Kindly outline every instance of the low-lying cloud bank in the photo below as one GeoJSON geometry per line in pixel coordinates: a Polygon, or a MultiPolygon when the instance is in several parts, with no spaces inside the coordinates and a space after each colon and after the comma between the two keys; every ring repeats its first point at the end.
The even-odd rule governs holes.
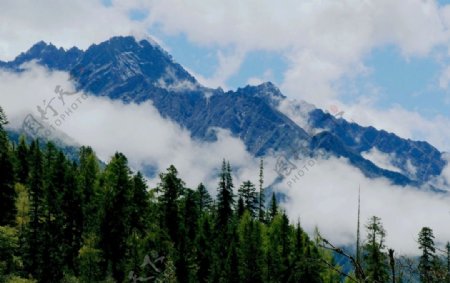
{"type": "Polygon", "coordinates": [[[358,188],[361,187],[361,228],[372,215],[380,216],[387,232],[387,245],[395,249],[398,253],[409,254],[415,254],[419,253],[417,246],[417,235],[421,228],[425,226],[431,227],[435,233],[437,243],[443,246],[450,238],[450,229],[447,224],[450,220],[450,196],[428,192],[415,188],[394,186],[385,179],[368,179],[357,169],[351,166],[346,159],[333,157],[326,160],[315,160],[305,170],[306,161],[297,162],[297,169],[278,187],[279,191],[286,193],[289,197],[285,205],[288,214],[295,219],[299,218],[306,231],[313,231],[317,226],[323,236],[340,245],[351,245],[355,243],[357,216],[358,188]]]}
{"type": "MultiPolygon", "coordinates": [[[[13,128],[21,128],[24,120],[30,113],[37,121],[41,116],[38,107],[45,113],[46,123],[57,132],[61,132],[70,137],[79,145],[89,145],[94,148],[100,159],[107,161],[116,151],[122,152],[129,158],[130,164],[134,169],[148,171],[149,167],[157,173],[163,171],[171,164],[175,165],[188,186],[195,187],[201,182],[206,183],[213,194],[217,185],[217,171],[220,167],[223,158],[228,159],[234,169],[236,184],[248,179],[256,183],[258,178],[259,161],[251,156],[240,139],[231,136],[227,130],[217,129],[218,140],[212,143],[193,140],[189,132],[170,120],[162,118],[150,101],[140,104],[125,104],[120,101],[74,92],[74,88],[67,73],[61,72],[50,72],[41,66],[29,64],[26,71],[20,74],[0,72],[0,104],[4,107],[13,128]],[[59,99],[59,94],[54,92],[57,87],[68,94],[59,99]]],[[[269,182],[274,180],[276,173],[271,170],[267,170],[265,179],[269,182]]],[[[150,183],[156,185],[157,175],[150,183]]]]}
{"type": "MultiPolygon", "coordinates": [[[[47,123],[65,134],[78,144],[91,145],[102,160],[107,160],[116,151],[120,151],[127,155],[131,166],[138,171],[153,168],[158,172],[173,164],[178,168],[181,176],[191,188],[202,182],[206,183],[210,191],[214,194],[217,184],[217,174],[223,157],[229,160],[234,169],[236,188],[244,180],[249,179],[257,183],[259,161],[249,154],[241,140],[233,137],[225,130],[218,130],[218,141],[211,143],[196,141],[191,138],[189,132],[173,122],[162,118],[150,102],[125,105],[121,102],[75,92],[67,72],[51,72],[40,66],[31,63],[21,75],[0,71],[0,104],[5,110],[13,128],[21,128],[25,117],[45,117],[47,123]]],[[[428,226],[435,230],[437,242],[442,243],[450,239],[450,200],[447,196],[418,191],[417,189],[392,186],[387,180],[381,179],[372,180],[365,178],[359,170],[354,168],[344,159],[330,158],[326,160],[316,160],[302,176],[292,182],[292,177],[297,171],[274,188],[288,197],[283,205],[293,221],[299,218],[307,231],[312,232],[317,225],[325,237],[338,244],[343,245],[353,244],[356,229],[357,196],[358,186],[361,186],[361,209],[363,222],[372,215],[380,216],[387,231],[387,244],[399,252],[411,254],[418,253],[416,245],[417,234],[422,226],[428,226]]],[[[274,171],[276,157],[266,157],[265,178],[266,184],[273,182],[278,174],[274,171]]],[[[450,169],[445,169],[440,181],[445,182],[450,179],[450,169]]],[[[300,160],[297,165],[299,169],[304,166],[305,160],[300,160]]],[[[151,185],[155,185],[159,179],[156,177],[150,180],[151,185]]]]}

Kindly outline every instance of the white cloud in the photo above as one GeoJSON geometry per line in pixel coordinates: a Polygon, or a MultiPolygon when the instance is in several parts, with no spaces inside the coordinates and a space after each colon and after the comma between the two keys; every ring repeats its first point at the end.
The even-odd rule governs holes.
{"type": "Polygon", "coordinates": [[[265,70],[261,77],[251,77],[247,80],[247,84],[255,86],[263,83],[268,81],[272,81],[273,79],[273,71],[270,69],[266,69],[268,70],[265,70]]]}
{"type": "Polygon", "coordinates": [[[448,39],[447,25],[450,21],[449,8],[440,8],[435,1],[407,0],[398,1],[376,0],[359,1],[355,0],[337,1],[285,1],[281,4],[271,1],[229,1],[225,4],[220,1],[205,1],[196,0],[187,2],[179,0],[145,2],[141,1],[127,2],[126,7],[138,6],[149,11],[148,23],[160,26],[165,33],[175,35],[184,32],[190,41],[200,45],[226,47],[233,46],[241,50],[261,50],[282,51],[290,62],[282,88],[292,97],[304,98],[319,105],[325,100],[336,95],[331,85],[345,74],[363,71],[362,58],[374,48],[390,44],[398,46],[405,57],[427,55],[436,45],[446,43],[448,39]]]}
{"type": "Polygon", "coordinates": [[[0,19],[0,60],[11,60],[21,52],[27,50],[35,43],[42,40],[67,48],[74,46],[84,49],[94,43],[98,43],[116,35],[140,34],[145,33],[145,22],[131,21],[128,16],[129,10],[121,7],[106,7],[98,0],[86,1],[69,1],[47,0],[37,2],[32,0],[15,1],[11,0],[1,0],[0,19]]]}
{"type": "Polygon", "coordinates": [[[393,165],[393,162],[396,158],[396,156],[391,154],[387,154],[378,150],[375,146],[369,150],[364,152],[363,151],[361,155],[366,159],[369,160],[374,163],[374,164],[380,168],[388,170],[395,172],[402,173],[401,169],[393,165]]]}
{"type": "Polygon", "coordinates": [[[221,87],[228,91],[227,80],[229,79],[238,72],[245,57],[245,51],[241,50],[234,50],[230,53],[225,53],[219,50],[216,55],[218,60],[218,64],[214,73],[207,77],[196,73],[191,71],[200,83],[208,87],[213,88],[221,87]]]}
{"type": "MultiPolygon", "coordinates": [[[[222,1],[214,0],[205,2],[200,0],[114,1],[112,7],[104,7],[100,1],[61,2],[56,0],[22,1],[4,0],[0,12],[0,60],[10,59],[39,40],[44,40],[66,48],[75,45],[83,48],[106,39],[113,35],[136,33],[145,35],[146,27],[158,25],[168,34],[184,33],[192,43],[234,51],[230,53],[218,52],[219,64],[216,72],[205,78],[199,77],[199,81],[213,87],[226,85],[226,81],[238,72],[247,52],[258,50],[279,51],[288,59],[288,66],[281,89],[292,98],[302,98],[324,108],[334,103],[345,111],[345,117],[366,125],[372,125],[408,138],[422,137],[442,149],[449,149],[450,134],[442,130],[450,127],[449,119],[442,117],[426,119],[397,105],[382,111],[370,103],[358,101],[350,105],[340,103],[335,83],[344,76],[355,76],[368,72],[362,58],[375,48],[388,45],[397,46],[405,58],[416,56],[427,56],[434,47],[448,43],[448,25],[450,21],[450,7],[439,8],[435,1],[405,0],[285,1],[282,5],[275,1],[222,1]],[[130,21],[128,11],[136,9],[149,9],[149,16],[141,22],[130,21]]],[[[211,169],[219,167],[222,156],[241,169],[238,173],[239,179],[254,178],[258,163],[245,152],[243,143],[220,131],[218,142],[211,144],[192,141],[188,133],[172,122],[162,119],[150,103],[125,106],[119,102],[89,97],[61,128],[81,143],[92,144],[101,157],[107,160],[117,149],[128,155],[133,166],[139,168],[144,161],[163,169],[173,162],[191,187],[205,178],[211,187],[217,182],[208,177],[211,169]]],[[[429,194],[404,190],[391,186],[384,180],[369,181],[342,160],[332,160],[320,164],[300,181],[298,188],[282,188],[291,198],[286,207],[292,216],[301,215],[303,225],[310,229],[318,223],[325,235],[341,243],[350,243],[353,235],[357,184],[363,186],[363,214],[365,218],[373,214],[381,216],[388,231],[389,244],[409,252],[415,250],[413,240],[421,225],[431,226],[440,240],[450,238],[450,233],[442,223],[448,222],[448,201],[429,194]]],[[[55,72],[49,73],[41,68],[33,68],[20,75],[0,73],[0,104],[4,105],[13,126],[18,126],[27,113],[36,113],[36,106],[53,96],[56,84],[71,89],[65,73],[55,72]]],[[[444,74],[440,87],[448,86],[448,80],[444,74]]],[[[269,179],[275,177],[269,169],[269,179]]]]}
{"type": "Polygon", "coordinates": [[[420,253],[417,247],[417,235],[422,227],[427,226],[433,229],[435,234],[438,245],[442,247],[450,237],[450,229],[442,223],[450,222],[450,197],[409,188],[394,186],[384,179],[366,179],[360,171],[349,164],[346,159],[331,158],[327,160],[319,160],[299,173],[303,166],[302,162],[297,163],[298,169],[292,172],[288,179],[278,186],[277,190],[286,194],[288,199],[284,206],[288,213],[294,220],[300,218],[301,223],[307,231],[312,233],[317,225],[324,237],[339,245],[354,245],[356,236],[358,186],[361,186],[361,221],[363,226],[369,217],[375,215],[381,217],[384,226],[387,231],[387,246],[395,249],[398,254],[416,255],[420,253]]]}
{"type": "MultiPolygon", "coordinates": [[[[218,130],[218,141],[213,143],[199,142],[192,140],[188,132],[169,120],[164,120],[150,102],[126,105],[118,101],[90,96],[79,104],[58,128],[73,138],[79,143],[93,146],[101,159],[106,160],[116,151],[121,151],[127,155],[133,168],[140,169],[144,163],[152,165],[163,170],[174,163],[188,186],[194,187],[201,181],[205,182],[213,194],[217,184],[217,170],[223,157],[228,158],[235,169],[235,181],[236,187],[243,180],[249,179],[256,183],[258,176],[258,160],[251,157],[240,140],[232,137],[225,131],[218,130]]],[[[346,160],[333,158],[327,161],[317,161],[306,174],[290,186],[285,182],[275,188],[290,197],[284,206],[293,220],[301,216],[302,225],[311,232],[317,224],[324,236],[338,244],[353,244],[356,209],[356,194],[358,185],[362,186],[362,213],[364,220],[371,215],[381,216],[388,232],[388,244],[403,253],[417,253],[414,240],[421,226],[426,225],[434,229],[439,242],[450,237],[450,229],[441,224],[449,221],[450,216],[447,199],[442,196],[392,186],[384,179],[368,180],[356,169],[347,164],[346,160]]],[[[36,107],[55,96],[55,88],[58,84],[66,91],[74,90],[66,72],[49,72],[44,68],[30,63],[27,70],[19,75],[0,71],[0,104],[4,107],[13,127],[20,127],[24,116],[29,113],[39,117],[36,107]]],[[[53,105],[58,114],[65,112],[82,94],[78,94],[72,97],[65,97],[66,106],[62,106],[60,101],[55,100],[53,105]]],[[[269,183],[276,178],[273,158],[266,158],[265,182],[269,183]]],[[[49,123],[53,123],[54,116],[49,115],[49,123]]],[[[152,185],[156,184],[156,179],[151,181],[152,185]]]]}
{"type": "MultiPolygon", "coordinates": [[[[71,96],[65,96],[65,106],[56,97],[51,104],[57,113],[55,117],[52,110],[48,111],[47,122],[74,139],[79,144],[92,146],[102,160],[107,161],[117,151],[123,152],[129,159],[131,167],[139,171],[146,165],[155,167],[159,171],[164,170],[171,164],[175,165],[188,186],[195,187],[201,182],[205,182],[213,194],[217,185],[217,170],[221,166],[222,158],[229,160],[235,170],[235,182],[236,186],[245,180],[249,179],[256,183],[258,176],[259,161],[251,156],[246,150],[241,140],[233,137],[225,130],[217,130],[218,136],[218,141],[212,143],[195,141],[190,136],[189,132],[170,120],[163,119],[151,102],[146,102],[139,105],[133,104],[125,105],[121,102],[93,96],[83,98],[81,93],[71,96]],[[77,104],[76,108],[71,106],[77,104]]],[[[50,101],[53,97],[57,96],[54,91],[57,84],[67,91],[73,90],[73,86],[68,79],[68,74],[63,72],[49,72],[41,66],[30,64],[26,72],[19,74],[0,72],[0,104],[4,108],[13,128],[21,128],[24,117],[30,113],[38,119],[39,113],[35,107],[43,105],[43,100],[50,101]]],[[[274,172],[269,169],[266,173],[266,182],[271,182],[276,177],[274,172]]],[[[154,186],[157,182],[157,178],[151,181],[154,186]]],[[[269,157],[267,162],[271,162],[269,157]]]]}

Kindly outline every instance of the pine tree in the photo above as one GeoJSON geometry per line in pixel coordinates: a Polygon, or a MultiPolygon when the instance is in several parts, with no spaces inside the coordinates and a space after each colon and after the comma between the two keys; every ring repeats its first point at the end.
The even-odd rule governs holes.
{"type": "Polygon", "coordinates": [[[145,231],[148,227],[147,223],[150,211],[149,212],[150,204],[149,195],[147,191],[147,185],[145,180],[142,174],[139,172],[133,176],[132,181],[131,203],[133,204],[131,208],[130,217],[130,224],[133,230],[137,231],[141,237],[144,235],[145,231]]]}
{"type": "Polygon", "coordinates": [[[276,197],[275,192],[272,192],[272,195],[270,204],[268,213],[269,221],[273,221],[273,220],[278,213],[278,203],[276,197]]]}
{"type": "Polygon", "coordinates": [[[42,220],[44,217],[44,193],[42,175],[43,177],[43,162],[42,153],[39,146],[39,142],[36,140],[31,143],[30,150],[30,166],[29,193],[30,202],[29,215],[30,221],[26,233],[26,243],[24,249],[23,256],[25,268],[25,271],[37,278],[39,278],[42,272],[40,265],[42,261],[43,249],[42,251],[43,231],[43,225],[42,220]]]}
{"type": "Polygon", "coordinates": [[[223,159],[222,170],[220,176],[218,191],[217,202],[218,202],[217,207],[217,222],[218,228],[222,230],[226,228],[232,216],[233,210],[232,210],[234,202],[233,186],[231,174],[231,168],[229,163],[227,164],[223,159]]]}
{"type": "Polygon", "coordinates": [[[26,143],[25,136],[21,135],[19,139],[19,144],[16,151],[16,170],[18,181],[22,183],[23,184],[27,184],[29,172],[29,152],[28,147],[26,143]]]}
{"type": "Polygon", "coordinates": [[[439,282],[438,277],[437,263],[438,259],[436,255],[436,250],[435,248],[433,231],[428,227],[423,227],[420,232],[418,241],[419,243],[419,247],[422,251],[422,255],[421,255],[418,268],[419,270],[420,278],[421,282],[430,283],[439,282]]]}
{"type": "Polygon", "coordinates": [[[167,173],[160,174],[161,181],[158,187],[161,194],[159,197],[159,203],[161,208],[162,214],[162,224],[165,230],[166,229],[169,236],[171,240],[175,243],[177,243],[179,238],[179,223],[180,219],[179,210],[179,199],[184,189],[184,183],[178,176],[178,172],[175,167],[172,165],[167,169],[167,173]]]}
{"type": "Polygon", "coordinates": [[[196,192],[198,197],[198,206],[200,211],[203,212],[206,210],[210,209],[213,202],[211,197],[208,191],[204,185],[202,184],[204,183],[200,183],[197,188],[196,192]]]}
{"type": "Polygon", "coordinates": [[[43,220],[41,244],[44,251],[42,255],[40,280],[46,282],[59,282],[63,277],[63,265],[65,257],[63,254],[69,247],[64,243],[63,232],[63,228],[66,218],[62,211],[62,198],[64,191],[66,173],[65,158],[63,154],[59,154],[54,144],[48,143],[45,149],[43,162],[45,170],[43,172],[43,192],[44,216],[43,220]],[[57,245],[54,243],[60,243],[57,245]]]}
{"type": "Polygon", "coordinates": [[[175,264],[177,268],[177,276],[180,282],[183,281],[195,281],[195,273],[193,269],[196,263],[195,260],[195,245],[194,247],[195,237],[198,231],[199,211],[196,202],[195,192],[189,188],[184,191],[184,197],[181,206],[181,218],[182,220],[180,224],[180,239],[178,245],[178,250],[179,254],[175,264]]]}
{"type": "Polygon", "coordinates": [[[364,252],[364,262],[366,269],[366,275],[370,283],[371,282],[387,282],[389,277],[388,273],[387,256],[385,252],[384,253],[385,246],[384,242],[386,233],[382,225],[380,218],[372,216],[366,226],[367,232],[367,239],[365,244],[363,248],[364,252]]]}
{"type": "Polygon", "coordinates": [[[263,222],[264,222],[265,218],[265,191],[263,186],[264,184],[264,163],[262,158],[261,157],[260,163],[259,182],[259,198],[258,202],[259,206],[258,215],[260,221],[263,222]]]}
{"type": "Polygon", "coordinates": [[[9,225],[13,225],[15,221],[16,212],[17,212],[15,205],[16,194],[14,187],[14,171],[10,146],[6,131],[4,130],[3,126],[7,124],[8,122],[4,113],[0,106],[0,208],[0,226],[9,225]]]}
{"type": "MultiPolygon", "coordinates": [[[[359,266],[358,269],[361,265],[361,249],[360,230],[360,187],[358,190],[358,206],[357,219],[357,223],[356,250],[356,265],[359,266]]],[[[356,273],[356,277],[358,280],[362,280],[360,272],[357,271],[356,273]]]]}
{"type": "Polygon", "coordinates": [[[83,207],[82,205],[83,217],[83,233],[87,233],[98,234],[100,211],[98,208],[100,205],[100,194],[102,194],[99,187],[99,177],[100,171],[97,158],[91,147],[80,147],[79,155],[78,180],[82,195],[82,199],[83,207]]]}
{"type": "Polygon", "coordinates": [[[239,276],[240,282],[246,282],[253,283],[262,282],[262,269],[263,261],[262,240],[260,223],[254,220],[249,211],[245,211],[239,223],[239,252],[238,250],[239,258],[239,276]]]}
{"type": "Polygon", "coordinates": [[[101,250],[97,248],[97,239],[93,236],[85,239],[84,244],[81,248],[79,252],[78,258],[79,266],[79,271],[81,282],[92,283],[101,281],[101,263],[103,259],[101,250]]]}
{"type": "Polygon", "coordinates": [[[245,181],[240,187],[238,190],[239,198],[242,199],[245,211],[246,210],[248,210],[251,216],[254,217],[256,216],[258,207],[258,198],[255,186],[254,185],[251,181],[245,181]]]}
{"type": "Polygon", "coordinates": [[[76,164],[65,159],[65,156],[60,151],[58,161],[59,166],[65,168],[64,172],[63,181],[61,201],[61,221],[59,221],[60,227],[62,234],[62,243],[64,248],[63,252],[64,256],[64,264],[68,270],[77,271],[77,263],[78,253],[82,245],[83,221],[84,221],[83,208],[83,193],[81,190],[76,174],[78,172],[78,168],[76,164]]]}
{"type": "Polygon", "coordinates": [[[125,277],[125,257],[127,250],[127,240],[131,232],[130,225],[130,214],[132,205],[131,201],[132,197],[132,186],[130,178],[130,171],[128,167],[126,157],[120,153],[116,153],[107,166],[104,172],[103,190],[104,190],[103,212],[100,233],[100,246],[110,272],[113,278],[118,282],[122,282],[125,277]]]}
{"type": "Polygon", "coordinates": [[[239,195],[237,205],[236,211],[238,218],[242,217],[245,211],[245,206],[243,198],[241,195],[239,195]]]}
{"type": "Polygon", "coordinates": [[[265,282],[287,282],[289,275],[287,272],[290,263],[289,259],[291,248],[291,228],[285,212],[281,214],[276,214],[274,218],[271,222],[268,228],[267,239],[268,244],[266,256],[266,271],[265,282]]]}
{"type": "Polygon", "coordinates": [[[212,261],[213,257],[213,242],[211,242],[213,233],[209,214],[203,214],[199,221],[199,230],[196,236],[195,244],[196,248],[196,256],[198,268],[196,278],[198,282],[204,283],[209,282],[211,270],[212,261]]]}

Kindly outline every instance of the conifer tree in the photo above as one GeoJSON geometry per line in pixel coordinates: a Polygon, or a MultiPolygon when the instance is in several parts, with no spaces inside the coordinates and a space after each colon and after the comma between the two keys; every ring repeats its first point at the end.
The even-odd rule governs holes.
{"type": "Polygon", "coordinates": [[[26,233],[26,243],[24,249],[23,256],[25,268],[25,271],[37,278],[41,275],[40,265],[43,252],[42,248],[43,232],[43,225],[42,220],[44,217],[44,193],[42,176],[43,174],[43,164],[42,153],[39,146],[39,142],[36,140],[31,143],[30,150],[30,163],[29,196],[30,200],[29,217],[30,221],[26,233]]]}
{"type": "Polygon", "coordinates": [[[99,186],[99,177],[100,171],[97,158],[91,147],[81,146],[79,153],[78,180],[82,197],[82,201],[83,205],[82,209],[83,213],[83,233],[88,233],[97,234],[99,225],[99,216],[100,195],[101,194],[99,186]]]}
{"type": "Polygon", "coordinates": [[[125,257],[127,250],[127,239],[131,232],[130,225],[130,209],[132,205],[131,201],[132,197],[132,188],[130,177],[130,171],[128,167],[126,157],[120,153],[116,153],[107,166],[103,174],[104,181],[103,186],[104,193],[103,210],[100,232],[100,245],[109,271],[114,279],[121,283],[125,277],[125,257]]]}
{"type": "Polygon", "coordinates": [[[196,252],[197,266],[198,266],[196,278],[198,282],[204,283],[209,282],[210,276],[213,257],[213,242],[211,242],[213,233],[211,224],[211,220],[209,214],[203,214],[199,221],[199,230],[196,236],[196,241],[195,239],[196,247],[196,252]]]}
{"type": "Polygon", "coordinates": [[[264,184],[264,163],[262,157],[260,161],[259,181],[259,198],[258,202],[259,206],[258,216],[260,221],[263,222],[264,222],[265,218],[265,201],[266,203],[265,196],[265,191],[263,186],[264,184]]]}
{"type": "Polygon", "coordinates": [[[145,180],[142,174],[139,172],[132,177],[131,186],[132,193],[131,200],[130,224],[133,230],[137,231],[141,237],[144,235],[145,231],[148,227],[147,223],[150,211],[149,212],[150,204],[149,195],[147,191],[147,185],[145,180]]]}
{"type": "Polygon", "coordinates": [[[18,181],[22,183],[23,184],[27,184],[29,172],[29,160],[28,155],[29,157],[28,147],[26,143],[25,136],[21,135],[19,139],[19,143],[16,152],[16,170],[18,181]]]}
{"type": "Polygon", "coordinates": [[[202,212],[210,208],[213,202],[211,197],[208,191],[204,185],[202,184],[204,183],[200,183],[197,188],[196,192],[198,197],[198,206],[200,211],[202,212]]]}
{"type": "Polygon", "coordinates": [[[366,268],[366,275],[368,278],[369,282],[387,282],[389,277],[388,273],[388,269],[387,256],[384,250],[385,246],[384,242],[386,233],[382,225],[380,218],[374,216],[369,219],[367,226],[366,224],[367,234],[367,239],[365,244],[363,248],[364,252],[364,264],[366,268]]]}
{"type": "Polygon", "coordinates": [[[10,145],[6,131],[5,132],[4,127],[8,122],[4,113],[0,106],[0,208],[0,226],[8,225],[12,225],[15,221],[16,211],[15,203],[16,195],[14,187],[14,171],[11,152],[10,145]]]}
{"type": "Polygon", "coordinates": [[[220,178],[219,183],[217,201],[218,202],[217,207],[217,224],[219,229],[226,229],[227,226],[232,216],[232,210],[234,202],[233,186],[231,174],[231,168],[229,163],[227,164],[223,159],[222,170],[219,177],[220,178]]]}
{"type": "Polygon", "coordinates": [[[250,215],[254,218],[257,214],[258,204],[258,198],[255,186],[254,185],[251,181],[245,181],[240,187],[238,191],[239,197],[239,199],[242,199],[244,209],[249,211],[250,215]]]}
{"type": "Polygon", "coordinates": [[[258,221],[253,220],[253,217],[247,209],[242,217],[239,224],[239,270],[240,282],[247,282],[252,283],[263,282],[262,274],[263,256],[262,248],[261,225],[258,221]]]}
{"type": "Polygon", "coordinates": [[[159,197],[159,201],[162,214],[162,224],[164,229],[166,229],[168,234],[170,238],[174,243],[178,243],[179,235],[179,224],[180,220],[179,205],[179,199],[183,191],[184,187],[184,183],[178,176],[178,172],[176,168],[172,165],[167,169],[167,173],[160,174],[161,183],[157,186],[161,194],[159,197]]]}
{"type": "Polygon", "coordinates": [[[275,192],[272,192],[272,196],[271,199],[268,213],[269,221],[272,221],[278,213],[278,203],[276,197],[275,192]]]}
{"type": "Polygon", "coordinates": [[[419,243],[419,249],[423,251],[419,261],[419,266],[418,266],[420,277],[421,282],[426,283],[430,283],[439,282],[439,260],[436,254],[436,250],[434,242],[434,237],[432,229],[428,227],[423,227],[420,232],[418,241],[419,243]]]}

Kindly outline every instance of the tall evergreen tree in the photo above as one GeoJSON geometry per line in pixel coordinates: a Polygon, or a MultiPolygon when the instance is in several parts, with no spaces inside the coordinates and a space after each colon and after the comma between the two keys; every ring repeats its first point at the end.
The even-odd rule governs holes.
{"type": "Polygon", "coordinates": [[[278,203],[276,197],[275,192],[272,192],[272,195],[269,208],[268,215],[269,221],[272,221],[278,213],[278,203]]]}
{"type": "Polygon", "coordinates": [[[8,122],[4,113],[0,106],[0,208],[0,226],[8,225],[12,225],[15,221],[16,211],[15,203],[16,195],[14,187],[14,170],[12,160],[11,150],[9,141],[4,127],[8,122]]]}
{"type": "Polygon", "coordinates": [[[99,225],[100,210],[98,208],[100,204],[100,196],[101,192],[99,186],[99,177],[100,171],[97,157],[91,147],[82,146],[79,152],[78,180],[82,196],[82,201],[83,205],[82,209],[83,213],[83,233],[88,233],[97,234],[99,225]]]}
{"type": "Polygon", "coordinates": [[[265,198],[264,181],[264,163],[262,157],[260,161],[259,181],[259,198],[258,202],[259,206],[258,213],[259,220],[262,222],[264,222],[265,218],[265,202],[266,202],[265,198]]]}
{"type": "Polygon", "coordinates": [[[434,242],[434,237],[432,229],[428,227],[423,227],[420,232],[418,241],[419,243],[419,247],[422,251],[422,255],[421,255],[418,268],[421,282],[425,283],[429,283],[440,282],[439,278],[438,259],[436,255],[436,250],[434,242]]]}
{"type": "Polygon", "coordinates": [[[44,193],[42,175],[43,177],[43,162],[42,153],[40,149],[39,142],[36,140],[31,143],[30,150],[30,166],[29,193],[30,202],[29,215],[30,221],[26,233],[26,242],[23,255],[25,271],[32,276],[39,279],[42,272],[40,268],[42,261],[43,249],[42,251],[43,227],[42,219],[44,218],[44,193]]]}
{"type": "Polygon", "coordinates": [[[204,183],[200,183],[197,188],[196,192],[198,197],[198,206],[200,211],[203,212],[208,209],[210,209],[211,206],[213,202],[211,197],[208,191],[204,185],[202,184],[204,183]]]}
{"type": "MultiPolygon", "coordinates": [[[[361,248],[360,229],[360,187],[358,190],[358,203],[357,222],[356,249],[356,265],[360,266],[358,268],[361,266],[361,248]]],[[[356,276],[358,280],[359,280],[363,279],[360,273],[361,272],[356,272],[356,276]]]]}
{"type": "Polygon", "coordinates": [[[164,228],[167,232],[171,240],[175,243],[177,243],[179,238],[179,226],[180,222],[179,203],[179,199],[183,191],[184,187],[184,183],[178,176],[178,172],[176,168],[172,165],[167,169],[167,173],[160,174],[161,181],[158,187],[161,194],[159,197],[159,201],[162,213],[162,224],[164,228]]]}
{"type": "Polygon", "coordinates": [[[363,248],[364,252],[364,264],[366,268],[366,275],[369,282],[387,282],[389,276],[388,269],[387,256],[384,250],[385,246],[384,242],[386,233],[382,225],[380,218],[374,216],[369,219],[367,226],[366,224],[367,234],[367,239],[365,244],[363,248]]]}
{"type": "Polygon", "coordinates": [[[258,198],[255,186],[254,185],[251,181],[245,181],[243,183],[238,190],[238,194],[240,199],[242,199],[245,211],[246,210],[248,210],[251,216],[254,217],[257,215],[258,211],[258,198]]]}
{"type": "Polygon", "coordinates": [[[217,201],[218,202],[217,207],[217,224],[219,229],[225,229],[231,218],[232,217],[234,200],[233,186],[231,172],[231,168],[229,163],[227,164],[223,159],[222,170],[219,177],[220,178],[219,183],[217,201]]]}
{"type": "Polygon", "coordinates": [[[26,143],[25,136],[21,135],[19,139],[19,143],[16,152],[16,174],[19,182],[23,184],[27,184],[29,172],[29,152],[28,147],[26,143]]]}
{"type": "Polygon", "coordinates": [[[210,282],[210,278],[213,255],[213,242],[211,241],[213,233],[211,224],[211,220],[209,214],[203,214],[199,221],[199,230],[196,236],[195,244],[196,246],[197,271],[197,275],[196,277],[197,281],[203,283],[210,282]]]}
{"type": "Polygon", "coordinates": [[[147,190],[147,185],[145,180],[142,174],[139,172],[132,177],[132,192],[131,201],[133,205],[131,206],[130,219],[130,224],[133,229],[139,232],[142,237],[145,233],[145,231],[148,227],[147,220],[148,222],[150,203],[149,194],[147,190]]]}
{"type": "Polygon", "coordinates": [[[61,207],[61,215],[62,221],[60,222],[62,235],[62,242],[64,258],[64,264],[68,270],[72,270],[75,274],[77,271],[77,260],[79,251],[82,246],[82,239],[84,215],[83,214],[83,195],[78,182],[76,174],[78,169],[76,164],[65,159],[64,155],[61,151],[59,154],[58,163],[60,167],[65,167],[63,181],[61,207]]]}
{"type": "Polygon", "coordinates": [[[255,221],[249,211],[246,210],[240,221],[238,230],[239,234],[239,276],[240,282],[247,282],[252,283],[263,282],[262,273],[263,275],[263,261],[262,240],[261,229],[259,221],[255,221]]]}
{"type": "Polygon", "coordinates": [[[109,163],[106,167],[103,176],[103,188],[104,192],[103,211],[100,232],[100,246],[107,264],[106,268],[111,274],[114,279],[119,282],[123,281],[125,277],[125,257],[127,250],[127,239],[131,232],[130,225],[130,217],[132,193],[132,187],[130,177],[130,170],[129,170],[126,157],[120,153],[116,153],[109,163]]]}

